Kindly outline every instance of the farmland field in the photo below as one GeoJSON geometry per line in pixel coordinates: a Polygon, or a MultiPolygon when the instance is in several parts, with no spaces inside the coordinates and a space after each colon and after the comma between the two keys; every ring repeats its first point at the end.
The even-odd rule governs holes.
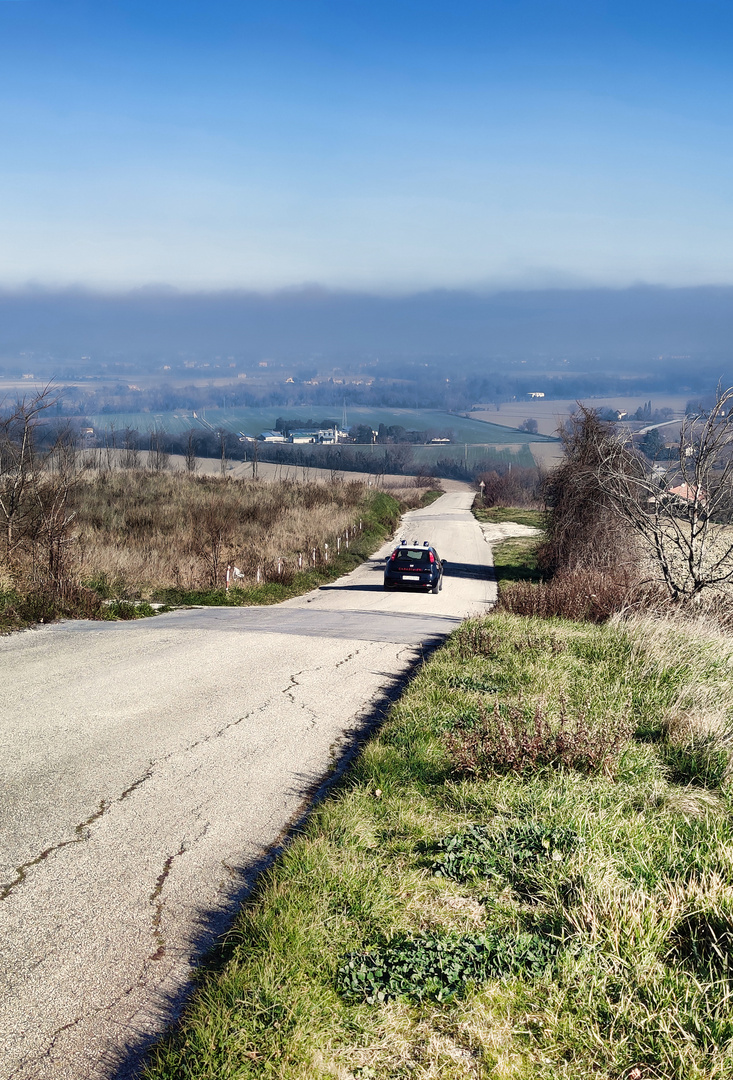
{"type": "MultiPolygon", "coordinates": [[[[577,407],[576,398],[556,399],[545,399],[504,402],[500,405],[478,405],[471,415],[473,419],[493,422],[498,427],[506,425],[506,431],[511,431],[529,417],[537,420],[539,433],[554,435],[558,427],[577,407]]],[[[585,395],[581,399],[584,404],[595,409],[609,408],[623,410],[631,415],[650,398],[654,409],[672,408],[676,418],[681,419],[684,414],[685,404],[691,394],[653,394],[645,393],[632,396],[615,395],[594,397],[585,395]]]]}
{"type": "MultiPolygon", "coordinates": [[[[295,407],[283,406],[260,408],[211,409],[196,413],[187,412],[102,414],[88,417],[95,428],[121,430],[128,427],[146,433],[156,429],[176,435],[196,426],[215,429],[220,427],[252,436],[274,427],[278,417],[300,421],[332,419],[341,424],[342,410],[338,407],[312,405],[295,407]]],[[[554,440],[497,424],[436,410],[390,409],[356,407],[347,409],[347,426],[364,423],[375,429],[382,423],[388,426],[400,425],[409,430],[453,430],[457,442],[461,444],[496,445],[522,444],[554,440]]],[[[446,447],[436,447],[440,451],[446,447]]]]}

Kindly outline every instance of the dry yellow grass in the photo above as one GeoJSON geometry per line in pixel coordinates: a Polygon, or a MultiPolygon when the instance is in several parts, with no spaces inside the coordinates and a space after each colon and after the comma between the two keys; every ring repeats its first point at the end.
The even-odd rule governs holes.
{"type": "Polygon", "coordinates": [[[263,576],[280,558],[290,573],[296,568],[300,552],[306,567],[315,547],[319,559],[324,556],[326,542],[334,552],[338,541],[355,522],[366,489],[361,483],[339,482],[332,484],[300,483],[293,481],[261,482],[182,474],[116,470],[87,477],[75,493],[78,540],[77,551],[81,574],[89,578],[103,575],[111,582],[143,593],[162,588],[193,589],[221,585],[227,563],[235,564],[244,574],[243,583],[254,582],[259,568],[263,576]]]}

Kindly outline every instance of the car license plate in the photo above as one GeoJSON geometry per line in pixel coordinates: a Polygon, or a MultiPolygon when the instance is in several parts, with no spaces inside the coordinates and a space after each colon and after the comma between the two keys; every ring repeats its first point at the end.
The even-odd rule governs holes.
{"type": "Polygon", "coordinates": [[[417,582],[421,581],[419,575],[402,575],[403,582],[404,581],[417,582]]]}

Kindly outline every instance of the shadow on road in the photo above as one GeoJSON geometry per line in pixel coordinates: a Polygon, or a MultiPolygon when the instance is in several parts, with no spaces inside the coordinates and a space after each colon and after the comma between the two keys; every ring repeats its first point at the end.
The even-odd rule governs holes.
{"type": "MultiPolygon", "coordinates": [[[[373,701],[370,711],[362,717],[360,725],[342,744],[336,767],[325,777],[302,776],[295,779],[300,782],[296,792],[301,798],[301,805],[291,823],[258,859],[230,869],[236,872],[238,883],[225,910],[202,910],[198,917],[198,933],[192,938],[190,949],[192,971],[215,974],[223,970],[233,953],[237,943],[223,937],[230,929],[243,903],[257,897],[257,881],[262,872],[270,867],[301,833],[315,807],[339,786],[353,761],[365,743],[383,723],[391,706],[401,695],[419,668],[445,640],[447,633],[434,636],[419,646],[419,661],[405,674],[392,680],[381,696],[373,701]]],[[[163,1034],[144,1037],[131,1044],[122,1055],[117,1054],[109,1066],[109,1080],[138,1080],[151,1050],[157,1042],[180,1040],[177,1022],[196,988],[191,981],[165,1001],[164,1008],[168,1016],[168,1029],[163,1034]]]]}
{"type": "Polygon", "coordinates": [[[359,591],[364,592],[383,591],[383,586],[380,584],[360,584],[338,585],[323,585],[319,587],[319,591],[359,591]]]}
{"type": "Polygon", "coordinates": [[[494,568],[479,564],[473,564],[450,561],[444,564],[444,578],[448,578],[453,577],[457,578],[496,581],[494,568]]]}

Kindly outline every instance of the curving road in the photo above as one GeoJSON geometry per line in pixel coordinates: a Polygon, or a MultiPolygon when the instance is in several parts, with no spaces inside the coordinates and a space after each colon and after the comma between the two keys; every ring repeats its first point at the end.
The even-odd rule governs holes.
{"type": "Polygon", "coordinates": [[[405,515],[400,536],[431,540],[449,563],[440,595],[383,592],[382,568],[390,543],[354,572],[325,588],[271,608],[197,609],[132,623],[66,622],[0,639],[0,956],[0,1077],[22,1080],[94,1080],[135,1076],[141,1051],[175,1012],[185,992],[191,965],[226,926],[235,904],[284,832],[299,817],[325,775],[361,730],[375,719],[425,647],[438,642],[467,615],[485,612],[494,600],[490,548],[469,510],[472,493],[446,493],[431,507],[405,515]]]}

